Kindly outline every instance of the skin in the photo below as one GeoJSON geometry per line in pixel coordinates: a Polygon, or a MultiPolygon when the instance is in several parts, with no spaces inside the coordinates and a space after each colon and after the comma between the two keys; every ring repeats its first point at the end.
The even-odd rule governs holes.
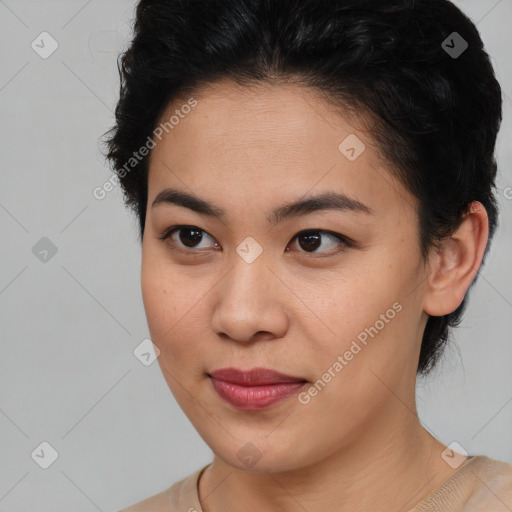
{"type": "MultiPolygon", "coordinates": [[[[417,200],[392,176],[388,165],[380,159],[374,143],[355,118],[342,115],[316,93],[295,83],[245,88],[223,80],[196,91],[197,106],[157,143],[151,154],[148,188],[148,205],[142,251],[141,289],[152,340],[161,351],[158,361],[172,393],[188,418],[214,453],[213,463],[201,474],[198,492],[204,512],[258,511],[265,510],[298,511],[409,510],[455,471],[440,457],[445,446],[428,433],[419,422],[415,401],[416,372],[427,315],[444,315],[456,309],[479,268],[488,237],[487,216],[482,204],[475,202],[457,232],[423,262],[418,241],[417,200]],[[229,366],[245,370],[260,366],[307,379],[311,384],[320,379],[365,328],[372,326],[397,302],[403,308],[305,405],[294,395],[260,412],[237,410],[217,396],[206,373],[229,366]],[[275,207],[330,190],[343,193],[369,206],[374,214],[328,209],[291,218],[270,226],[265,215],[275,207]],[[151,207],[156,195],[168,187],[196,195],[226,211],[223,219],[208,217],[181,206],[164,203],[151,207]],[[354,241],[349,247],[325,233],[317,246],[301,245],[296,235],[307,228],[338,233],[354,241]],[[367,147],[355,161],[348,160],[337,147],[349,134],[355,134],[367,147]],[[194,226],[203,230],[203,239],[188,247],[190,232],[177,231],[167,241],[157,238],[173,225],[194,226]],[[235,250],[250,235],[264,251],[249,264],[235,250]],[[261,458],[251,468],[236,456],[248,442],[255,446],[261,458]]],[[[184,101],[171,103],[161,117],[166,120],[184,101]]]]}

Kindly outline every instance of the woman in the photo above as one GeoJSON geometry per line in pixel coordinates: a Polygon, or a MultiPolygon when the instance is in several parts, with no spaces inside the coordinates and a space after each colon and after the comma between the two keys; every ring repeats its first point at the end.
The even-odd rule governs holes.
{"type": "Polygon", "coordinates": [[[270,510],[491,511],[512,510],[512,465],[483,456],[469,456],[460,445],[444,446],[419,423],[415,401],[416,376],[431,371],[465,308],[469,288],[475,282],[497,224],[494,147],[501,119],[501,91],[475,25],[447,0],[142,0],[137,7],[134,40],[122,58],[120,98],[108,143],[108,155],[123,187],[126,202],[138,215],[142,248],[142,293],[151,336],[162,372],[179,405],[214,453],[213,462],[152,497],[124,509],[128,512],[270,510]]]}

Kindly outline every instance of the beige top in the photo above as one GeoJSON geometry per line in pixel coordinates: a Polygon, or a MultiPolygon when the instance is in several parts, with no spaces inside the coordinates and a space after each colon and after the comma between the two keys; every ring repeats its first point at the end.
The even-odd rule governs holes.
{"type": "MultiPolygon", "coordinates": [[[[444,482],[413,508],[408,512],[512,512],[512,464],[495,460],[484,456],[474,456],[466,460],[457,471],[447,478],[444,482]]],[[[122,510],[121,512],[203,512],[200,503],[198,493],[198,481],[201,473],[209,464],[182,480],[175,483],[165,491],[122,510]]]]}

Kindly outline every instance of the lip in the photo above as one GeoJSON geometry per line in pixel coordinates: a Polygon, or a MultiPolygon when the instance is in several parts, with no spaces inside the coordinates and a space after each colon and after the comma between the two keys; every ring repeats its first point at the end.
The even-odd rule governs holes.
{"type": "Polygon", "coordinates": [[[208,375],[216,379],[241,386],[256,386],[272,384],[306,382],[305,378],[292,376],[268,369],[260,367],[245,371],[234,368],[223,368],[209,373],[208,375]]]}
{"type": "Polygon", "coordinates": [[[248,371],[244,371],[233,368],[225,368],[208,373],[214,389],[220,397],[238,409],[247,411],[265,409],[298,392],[308,381],[304,378],[287,375],[276,371],[263,368],[254,368],[248,371]]]}

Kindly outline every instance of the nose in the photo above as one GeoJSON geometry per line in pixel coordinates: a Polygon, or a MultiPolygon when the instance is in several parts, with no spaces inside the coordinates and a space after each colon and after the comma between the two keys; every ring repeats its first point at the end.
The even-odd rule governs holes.
{"type": "Polygon", "coordinates": [[[288,317],[285,308],[285,296],[287,289],[274,273],[267,265],[263,258],[259,258],[250,264],[237,256],[232,268],[218,285],[212,320],[212,329],[218,336],[239,342],[246,343],[258,340],[280,338],[284,336],[288,327],[288,317]]]}

